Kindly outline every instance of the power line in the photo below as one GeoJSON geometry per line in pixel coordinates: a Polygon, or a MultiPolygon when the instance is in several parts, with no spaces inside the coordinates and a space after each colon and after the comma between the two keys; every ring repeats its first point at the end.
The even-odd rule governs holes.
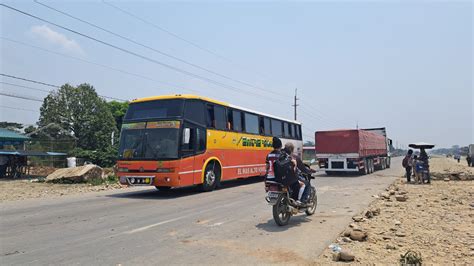
{"type": "Polygon", "coordinates": [[[23,88],[33,90],[45,92],[49,93],[50,91],[51,93],[51,90],[47,90],[36,88],[31,87],[22,85],[16,84],[5,82],[1,81],[3,82],[0,82],[0,84],[10,85],[11,86],[23,88]]]}
{"type": "MultiPolygon", "coordinates": [[[[314,114],[322,118],[322,119],[326,119],[324,114],[319,110],[315,108],[312,104],[308,102],[303,99],[302,102],[309,106],[311,106],[307,108],[311,108],[311,112],[314,112],[314,114]]],[[[336,122],[342,125],[351,124],[347,122],[339,119],[334,119],[330,121],[332,123],[336,122]],[[335,121],[336,120],[338,121],[335,121]]],[[[302,107],[305,108],[305,106],[302,107]]]]}
{"type": "MultiPolygon", "coordinates": [[[[197,45],[161,27],[142,18],[130,12],[110,3],[105,1],[106,0],[102,0],[103,3],[123,13],[140,21],[168,34],[192,45],[202,50],[209,52],[208,50],[197,45]]],[[[72,17],[79,20],[92,26],[97,27],[97,26],[90,23],[74,17],[72,17]]],[[[56,11],[71,17],[70,15],[47,6],[47,7],[52,9],[56,11]]],[[[279,93],[270,92],[284,97],[288,97],[287,95],[277,94],[279,93]]],[[[246,85],[256,88],[252,85],[244,82],[243,84],[246,85]]],[[[212,54],[221,57],[221,56],[212,52],[210,53],[212,54]]],[[[110,32],[106,30],[108,32],[115,35],[115,33],[110,32]]],[[[105,30],[105,29],[99,27],[100,29],[105,30]]],[[[295,113],[296,111],[296,106],[294,106],[295,108],[295,113]]],[[[229,58],[228,61],[232,61],[229,58]]],[[[40,3],[36,0],[34,1],[40,3]]],[[[264,90],[268,92],[270,91],[264,90]]]]}
{"type": "MultiPolygon", "coordinates": [[[[102,0],[103,3],[123,13],[144,23],[159,30],[168,34],[173,37],[189,44],[199,49],[226,61],[227,61],[249,72],[249,67],[240,66],[231,59],[228,58],[212,51],[199,45],[180,36],[168,30],[142,18],[137,15],[134,14],[129,11],[123,9],[104,0],[102,0]]],[[[291,97],[288,95],[282,94],[271,91],[266,91],[274,94],[277,95],[285,97],[291,97]]],[[[261,75],[263,74],[259,73],[257,74],[261,75]]]]}
{"type": "MultiPolygon", "coordinates": [[[[0,5],[19,13],[36,19],[57,27],[75,34],[102,44],[128,54],[141,58],[145,60],[165,67],[189,76],[217,85],[221,86],[225,88],[239,92],[243,90],[230,85],[225,84],[190,72],[170,65],[151,58],[137,53],[118,46],[101,40],[96,38],[58,24],[39,17],[26,12],[7,5],[2,3],[0,5]]],[[[264,96],[251,92],[243,91],[246,93],[255,95],[260,97],[264,97],[264,96]]],[[[266,100],[282,102],[275,99],[270,99],[266,96],[266,100]]],[[[282,103],[286,104],[285,102],[282,103]]]]}
{"type": "Polygon", "coordinates": [[[220,58],[230,62],[232,62],[232,60],[199,45],[180,36],[151,22],[148,21],[132,13],[112,4],[103,0],[102,2],[107,5],[123,13],[140,21],[161,31],[164,32],[173,37],[189,44],[201,50],[220,58]]]}
{"type": "MultiPolygon", "coordinates": [[[[223,57],[219,55],[209,51],[207,49],[203,48],[198,45],[187,40],[159,26],[140,17],[132,13],[104,0],[102,0],[103,3],[121,12],[142,22],[155,28],[181,40],[207,52],[209,52],[214,55],[222,58],[223,57]]],[[[266,90],[264,91],[270,92],[274,94],[288,98],[290,96],[277,93],[270,91],[266,90]]],[[[244,82],[243,84],[250,86],[255,88],[256,87],[252,85],[244,82]]],[[[225,58],[228,61],[232,61],[232,60],[225,58]]],[[[88,23],[90,26],[91,24],[87,22],[84,23],[88,23]]],[[[35,0],[35,3],[39,1],[35,0]]],[[[258,86],[257,89],[259,89],[258,86]]],[[[91,25],[94,26],[96,25],[91,25]]]]}
{"type": "Polygon", "coordinates": [[[15,107],[7,106],[0,105],[0,108],[4,108],[16,110],[28,111],[35,112],[37,113],[38,111],[37,110],[27,109],[15,107]]]}
{"type": "Polygon", "coordinates": [[[27,96],[24,96],[13,94],[8,93],[0,92],[0,96],[1,95],[9,97],[21,99],[35,101],[39,102],[43,102],[43,100],[27,96]]]}
{"type": "Polygon", "coordinates": [[[24,46],[39,50],[44,52],[53,54],[67,58],[73,59],[79,61],[89,64],[97,66],[114,71],[132,76],[159,83],[185,90],[197,93],[199,93],[198,91],[191,89],[182,87],[182,86],[159,80],[143,75],[130,72],[129,71],[117,68],[87,60],[77,57],[53,51],[40,47],[28,44],[23,42],[0,36],[0,40],[1,39],[24,46]]]}
{"type": "Polygon", "coordinates": [[[336,125],[329,120],[326,120],[326,118],[319,118],[315,116],[314,117],[311,113],[307,112],[303,109],[299,111],[301,111],[301,114],[305,115],[310,118],[314,121],[318,123],[322,124],[326,126],[333,127],[337,127],[336,125]]]}
{"type": "Polygon", "coordinates": [[[36,0],[34,2],[54,11],[81,22],[95,28],[110,34],[114,36],[127,41],[155,52],[167,57],[171,58],[180,62],[210,73],[220,77],[226,79],[260,90],[264,91],[264,92],[276,94],[275,92],[264,89],[253,85],[247,82],[236,79],[220,73],[214,71],[183,59],[149,46],[145,44],[139,42],[135,40],[112,31],[104,28],[95,24],[82,19],[63,11],[43,3],[36,0]]]}
{"type": "MultiPolygon", "coordinates": [[[[12,75],[1,73],[0,74],[2,76],[3,76],[11,78],[29,82],[43,85],[56,88],[61,88],[61,86],[51,84],[39,81],[29,79],[12,75]]],[[[106,98],[114,100],[123,101],[128,101],[126,100],[113,97],[106,96],[100,95],[99,94],[97,95],[103,98],[106,98]]],[[[21,86],[19,85],[12,85],[15,86],[21,86]]],[[[31,89],[34,89],[30,87],[28,87],[31,89]]],[[[38,90],[40,89],[35,89],[38,90]]],[[[49,92],[51,91],[46,91],[49,92]]],[[[25,85],[24,87],[26,87],[25,85]]]]}
{"type": "Polygon", "coordinates": [[[60,88],[60,86],[55,85],[38,81],[33,80],[20,77],[15,76],[2,73],[0,73],[1,76],[3,76],[11,78],[25,81],[34,83],[39,84],[46,86],[57,88],[60,88]]]}

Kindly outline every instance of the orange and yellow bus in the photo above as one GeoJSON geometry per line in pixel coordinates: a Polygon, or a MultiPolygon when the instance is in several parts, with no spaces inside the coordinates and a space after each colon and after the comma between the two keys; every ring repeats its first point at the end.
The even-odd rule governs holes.
{"type": "Polygon", "coordinates": [[[124,118],[120,141],[118,168],[118,174],[121,184],[134,186],[139,185],[155,186],[159,191],[175,187],[198,185],[205,191],[211,191],[223,181],[265,175],[265,156],[272,150],[272,136],[281,137],[283,143],[293,142],[297,153],[302,154],[302,137],[301,126],[299,122],[276,117],[207,98],[193,95],[171,95],[169,96],[159,96],[137,99],[132,101],[124,118]]]}

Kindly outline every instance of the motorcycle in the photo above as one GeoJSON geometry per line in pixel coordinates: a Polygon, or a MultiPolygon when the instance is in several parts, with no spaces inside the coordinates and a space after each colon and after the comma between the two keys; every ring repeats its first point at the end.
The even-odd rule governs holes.
{"type": "MultiPolygon", "coordinates": [[[[265,180],[265,189],[267,193],[265,198],[268,203],[272,206],[273,210],[273,217],[276,223],[280,226],[287,225],[292,215],[305,212],[309,217],[315,213],[317,205],[317,199],[316,188],[310,184],[310,180],[315,178],[310,174],[299,173],[299,175],[305,178],[310,185],[310,193],[308,203],[303,205],[299,205],[290,195],[292,195],[290,188],[280,183],[273,181],[265,180]]],[[[315,171],[310,169],[313,174],[315,171]]],[[[308,168],[310,167],[306,165],[308,168]]]]}
{"type": "Polygon", "coordinates": [[[431,177],[429,167],[427,164],[423,163],[422,164],[418,164],[416,167],[418,172],[421,173],[421,182],[423,183],[427,182],[426,183],[430,184],[431,180],[431,177]]]}

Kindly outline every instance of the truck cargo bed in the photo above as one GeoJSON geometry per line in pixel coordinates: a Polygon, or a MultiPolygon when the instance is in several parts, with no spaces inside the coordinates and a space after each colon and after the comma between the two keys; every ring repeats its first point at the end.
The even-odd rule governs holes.
{"type": "Polygon", "coordinates": [[[387,147],[386,138],[383,136],[369,131],[359,130],[336,130],[332,131],[319,131],[315,133],[315,138],[316,142],[315,147],[317,155],[332,154],[353,154],[359,157],[377,156],[386,155],[387,153],[387,147]]]}

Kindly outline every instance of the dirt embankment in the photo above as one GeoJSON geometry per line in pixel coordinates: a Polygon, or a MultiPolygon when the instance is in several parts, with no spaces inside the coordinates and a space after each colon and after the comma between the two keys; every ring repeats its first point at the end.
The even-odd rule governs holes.
{"type": "MultiPolygon", "coordinates": [[[[431,185],[406,184],[402,177],[384,193],[374,196],[375,200],[365,213],[354,217],[354,221],[341,235],[334,243],[344,250],[355,255],[355,261],[364,264],[398,264],[402,255],[409,251],[418,252],[422,259],[423,264],[448,265],[456,264],[463,265],[471,265],[474,260],[474,231],[472,230],[474,222],[474,181],[443,181],[445,180],[433,181],[431,185]],[[356,231],[355,236],[363,236],[359,240],[350,233],[356,231]]],[[[432,172],[443,174],[458,173],[472,174],[471,169],[451,159],[443,158],[435,158],[430,161],[432,172]]],[[[319,264],[335,263],[333,259],[334,252],[328,248],[320,257],[319,264]]]]}
{"type": "Polygon", "coordinates": [[[110,190],[123,188],[117,181],[111,169],[103,169],[102,175],[105,177],[92,183],[85,183],[69,184],[62,182],[54,183],[44,182],[46,176],[54,172],[57,169],[46,167],[40,167],[38,168],[33,168],[31,172],[35,176],[34,178],[16,179],[0,179],[0,202],[22,200],[26,199],[53,198],[68,195],[85,193],[89,192],[110,190]]]}
{"type": "Polygon", "coordinates": [[[81,184],[63,184],[43,183],[31,182],[25,179],[23,180],[0,180],[0,202],[21,200],[39,198],[53,198],[67,195],[78,194],[96,191],[102,191],[122,188],[123,187],[116,183],[109,184],[93,185],[85,183],[81,184]]]}

